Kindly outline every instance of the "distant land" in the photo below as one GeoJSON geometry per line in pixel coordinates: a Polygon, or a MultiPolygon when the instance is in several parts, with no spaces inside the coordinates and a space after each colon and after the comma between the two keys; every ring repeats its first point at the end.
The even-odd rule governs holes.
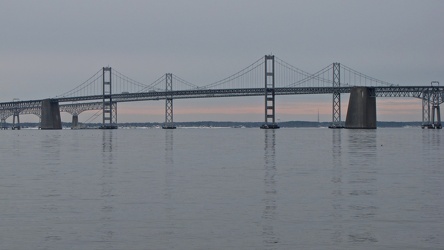
{"type": "MultiPolygon", "coordinates": [[[[175,122],[175,126],[179,128],[182,127],[215,127],[238,128],[259,128],[264,122],[232,122],[228,121],[224,122],[216,121],[198,121],[196,122],[175,122]]],[[[323,122],[301,121],[286,121],[284,122],[278,122],[278,125],[282,128],[291,128],[328,127],[331,122],[323,122]]],[[[379,121],[376,126],[380,128],[401,127],[421,127],[421,122],[407,122],[379,121]]],[[[118,126],[122,128],[155,127],[161,127],[164,123],[154,123],[151,122],[147,123],[118,123],[118,126]]],[[[40,125],[37,123],[21,123],[21,128],[36,128],[40,125]]],[[[84,128],[98,128],[102,123],[89,123],[80,125],[84,128]]],[[[62,125],[65,128],[71,128],[71,123],[64,122],[62,125]]],[[[13,125],[7,123],[5,127],[10,127],[13,125]]]]}

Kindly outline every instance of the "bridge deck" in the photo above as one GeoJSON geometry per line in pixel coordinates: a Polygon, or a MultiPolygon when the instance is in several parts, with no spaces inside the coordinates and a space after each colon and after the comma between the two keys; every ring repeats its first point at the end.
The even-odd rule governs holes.
{"type": "MultiPolygon", "coordinates": [[[[240,88],[238,89],[204,89],[178,90],[169,92],[165,91],[155,91],[136,93],[129,93],[113,94],[112,98],[114,102],[132,102],[137,101],[164,100],[167,96],[174,99],[207,98],[226,97],[261,96],[265,94],[265,88],[240,88]]],[[[388,86],[386,87],[373,87],[375,90],[375,96],[380,97],[411,97],[420,98],[424,92],[431,91],[436,91],[444,93],[444,86],[388,86]]],[[[275,88],[275,95],[296,95],[319,94],[350,93],[352,86],[346,86],[337,88],[331,87],[295,87],[275,88]]],[[[52,99],[60,103],[77,102],[69,105],[87,105],[85,104],[97,105],[101,102],[85,103],[89,101],[95,101],[104,99],[102,95],[92,95],[90,96],[66,97],[56,98],[52,99]]],[[[8,102],[0,103],[0,110],[9,110],[20,109],[39,108],[43,99],[41,100],[35,100],[8,102]]],[[[440,99],[441,104],[443,101],[443,94],[440,99]]]]}

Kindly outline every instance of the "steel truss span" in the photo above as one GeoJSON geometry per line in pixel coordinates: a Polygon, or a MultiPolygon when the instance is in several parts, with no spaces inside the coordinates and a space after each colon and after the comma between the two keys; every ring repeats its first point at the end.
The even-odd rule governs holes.
{"type": "MultiPolygon", "coordinates": [[[[240,89],[201,89],[151,92],[116,94],[112,94],[112,98],[113,102],[125,102],[144,101],[172,99],[210,98],[221,97],[234,97],[263,96],[265,88],[242,88],[240,89]]],[[[437,92],[444,93],[444,87],[414,86],[388,86],[386,87],[373,87],[375,92],[375,97],[407,97],[422,98],[424,92],[437,92]]],[[[350,93],[352,86],[345,87],[285,87],[275,88],[275,95],[296,95],[319,94],[332,94],[337,92],[342,93],[350,93]]],[[[61,103],[71,103],[66,105],[72,109],[78,105],[80,109],[90,110],[87,106],[92,105],[97,107],[99,102],[90,103],[87,101],[95,101],[104,99],[102,95],[93,95],[91,96],[65,97],[52,99],[61,103]]],[[[32,100],[28,101],[6,102],[0,104],[0,111],[5,110],[37,108],[41,106],[42,100],[32,100]]],[[[440,105],[443,101],[443,95],[440,95],[439,101],[440,105]]]]}

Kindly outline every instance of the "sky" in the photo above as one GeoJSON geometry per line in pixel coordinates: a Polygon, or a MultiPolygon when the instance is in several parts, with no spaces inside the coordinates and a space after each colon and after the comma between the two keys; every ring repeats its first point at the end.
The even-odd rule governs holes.
{"type": "MultiPolygon", "coordinates": [[[[104,66],[110,66],[140,82],[150,83],[169,71],[188,81],[202,86],[224,78],[244,68],[266,54],[273,54],[292,65],[309,72],[315,72],[334,62],[339,62],[368,75],[391,83],[403,85],[429,85],[432,80],[444,84],[444,1],[378,0],[362,1],[230,0],[147,1],[115,0],[37,1],[0,0],[0,102],[12,101],[15,97],[21,100],[50,98],[65,92],[82,83],[104,66]]],[[[179,100],[174,101],[174,121],[264,121],[264,105],[262,97],[222,98],[179,100]]],[[[299,120],[317,120],[318,112],[321,121],[331,121],[332,95],[310,96],[280,96],[276,97],[277,119],[282,121],[299,120]]],[[[411,98],[377,98],[378,120],[421,121],[421,101],[411,98]]],[[[163,122],[165,103],[161,101],[118,104],[118,122],[163,122]]],[[[342,95],[342,119],[345,120],[348,96],[342,95]]],[[[22,115],[21,121],[39,121],[34,115],[22,115]]],[[[85,112],[80,115],[79,121],[87,120],[94,112],[85,112]]],[[[64,113],[61,120],[69,122],[71,117],[64,113]]]]}

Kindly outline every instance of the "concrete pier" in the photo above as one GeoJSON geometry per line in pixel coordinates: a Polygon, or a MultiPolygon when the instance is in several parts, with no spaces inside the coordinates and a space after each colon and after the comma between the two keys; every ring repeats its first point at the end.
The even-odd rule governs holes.
{"type": "Polygon", "coordinates": [[[72,118],[72,122],[71,129],[77,129],[78,127],[78,114],[73,114],[72,118]]]}
{"type": "Polygon", "coordinates": [[[41,129],[62,129],[61,117],[60,116],[59,104],[57,100],[50,99],[46,99],[42,101],[41,110],[41,129]]]}
{"type": "Polygon", "coordinates": [[[376,100],[374,88],[364,87],[354,87],[351,91],[346,120],[345,128],[352,129],[376,129],[376,100]]]}

